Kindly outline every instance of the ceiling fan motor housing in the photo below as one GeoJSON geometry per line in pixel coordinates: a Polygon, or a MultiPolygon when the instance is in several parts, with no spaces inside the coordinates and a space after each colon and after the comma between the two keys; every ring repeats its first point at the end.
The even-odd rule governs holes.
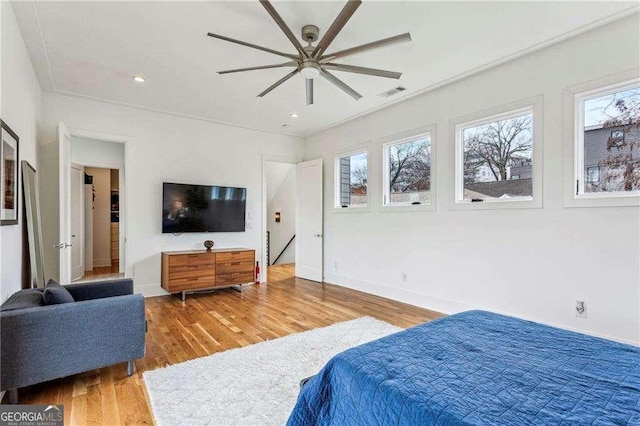
{"type": "Polygon", "coordinates": [[[296,49],[296,54],[290,54],[254,44],[212,33],[207,34],[208,36],[288,58],[287,62],[278,64],[243,68],[217,72],[221,74],[225,74],[275,68],[294,67],[293,70],[256,96],[263,97],[299,73],[305,78],[306,98],[307,105],[313,105],[313,80],[321,76],[329,82],[356,100],[361,99],[361,95],[341,80],[334,76],[330,71],[348,72],[388,78],[399,79],[402,73],[337,63],[333,62],[334,59],[345,57],[404,42],[411,41],[410,33],[401,34],[325,55],[332,42],[341,31],[361,4],[363,0],[348,0],[338,15],[319,40],[319,26],[309,24],[302,27],[301,36],[306,45],[302,45],[275,9],[269,0],[260,0],[260,3],[296,49]],[[318,40],[317,46],[311,45],[318,40]]]}
{"type": "Polygon", "coordinates": [[[313,25],[306,25],[302,27],[301,35],[302,33],[302,38],[305,42],[312,43],[318,40],[319,36],[319,29],[317,26],[313,25]]]}

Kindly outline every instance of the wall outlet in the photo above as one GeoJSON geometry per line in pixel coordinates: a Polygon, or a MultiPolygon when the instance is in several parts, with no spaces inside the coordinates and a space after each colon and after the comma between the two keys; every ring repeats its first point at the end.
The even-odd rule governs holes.
{"type": "Polygon", "coordinates": [[[402,278],[402,282],[406,283],[407,281],[408,283],[408,277],[406,272],[402,272],[401,276],[402,278]]]}
{"type": "Polygon", "coordinates": [[[334,261],[333,266],[334,270],[338,270],[338,262],[336,261],[334,261]]]}
{"type": "Polygon", "coordinates": [[[587,318],[587,312],[586,303],[583,301],[576,301],[575,310],[576,317],[583,318],[587,318]]]}

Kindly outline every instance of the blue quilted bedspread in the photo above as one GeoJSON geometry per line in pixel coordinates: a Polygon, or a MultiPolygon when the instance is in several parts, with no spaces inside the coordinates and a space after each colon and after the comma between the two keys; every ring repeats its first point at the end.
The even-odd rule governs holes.
{"type": "Polygon", "coordinates": [[[313,425],[320,424],[343,425],[493,425],[497,424],[520,425],[598,424],[640,425],[640,348],[483,311],[469,311],[427,323],[351,349],[337,355],[313,378],[304,386],[289,420],[288,425],[313,425]]]}

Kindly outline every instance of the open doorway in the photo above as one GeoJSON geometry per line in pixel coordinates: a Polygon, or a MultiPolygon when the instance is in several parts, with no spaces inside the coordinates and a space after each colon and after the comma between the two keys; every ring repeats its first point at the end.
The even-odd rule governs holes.
{"type": "Polygon", "coordinates": [[[71,257],[71,278],[74,283],[118,278],[124,276],[124,254],[121,250],[121,218],[124,218],[124,203],[121,203],[121,194],[124,188],[125,179],[124,172],[124,145],[119,143],[71,137],[71,223],[73,243],[71,257]]]}
{"type": "Polygon", "coordinates": [[[296,165],[293,163],[273,161],[265,161],[266,219],[266,245],[265,249],[266,257],[267,275],[277,280],[293,277],[295,268],[296,208],[296,165]]]}

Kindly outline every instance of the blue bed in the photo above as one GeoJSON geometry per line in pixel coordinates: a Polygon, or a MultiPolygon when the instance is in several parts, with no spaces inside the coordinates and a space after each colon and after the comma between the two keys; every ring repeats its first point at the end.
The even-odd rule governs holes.
{"type": "Polygon", "coordinates": [[[348,350],[332,358],[322,370],[304,385],[294,409],[288,421],[288,425],[432,425],[458,425],[599,424],[640,425],[640,348],[483,311],[469,311],[430,322],[348,350]]]}

